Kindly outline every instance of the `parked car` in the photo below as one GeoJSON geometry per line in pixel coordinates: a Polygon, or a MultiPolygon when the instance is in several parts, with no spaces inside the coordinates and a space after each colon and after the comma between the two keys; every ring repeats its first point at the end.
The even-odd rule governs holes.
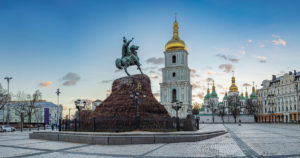
{"type": "Polygon", "coordinates": [[[15,128],[8,125],[2,125],[1,127],[1,131],[4,132],[12,132],[16,130],[15,128]]]}

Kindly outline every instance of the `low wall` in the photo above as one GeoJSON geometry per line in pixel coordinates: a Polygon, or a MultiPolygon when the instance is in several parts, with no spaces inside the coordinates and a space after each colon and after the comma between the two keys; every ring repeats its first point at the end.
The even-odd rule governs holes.
{"type": "Polygon", "coordinates": [[[34,132],[29,134],[29,139],[38,139],[54,141],[59,141],[90,144],[111,145],[115,145],[138,144],[146,144],[167,143],[188,142],[192,142],[199,141],[222,135],[228,132],[222,130],[222,131],[218,131],[198,133],[162,133],[154,134],[152,133],[128,134],[117,133],[105,134],[86,133],[82,132],[34,132]]]}
{"type": "MultiPolygon", "coordinates": [[[[236,122],[239,122],[240,119],[242,123],[254,123],[255,121],[254,116],[252,115],[239,115],[238,117],[237,115],[236,122]]],[[[213,116],[211,115],[203,115],[200,114],[196,116],[200,117],[200,121],[198,122],[203,123],[213,123],[213,116]]],[[[225,115],[223,118],[224,119],[224,123],[234,123],[235,121],[233,116],[231,115],[225,115]]],[[[216,115],[214,117],[214,123],[223,123],[222,119],[220,116],[216,115]]]]}

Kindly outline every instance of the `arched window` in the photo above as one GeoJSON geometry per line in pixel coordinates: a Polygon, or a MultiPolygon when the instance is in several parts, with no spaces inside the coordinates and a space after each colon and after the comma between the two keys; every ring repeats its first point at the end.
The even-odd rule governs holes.
{"type": "Polygon", "coordinates": [[[172,75],[174,77],[176,77],[176,73],[174,71],[172,75]]]}
{"type": "Polygon", "coordinates": [[[172,92],[172,102],[176,102],[177,100],[176,94],[177,95],[176,89],[173,89],[172,92]]]}
{"type": "Polygon", "coordinates": [[[174,54],[172,57],[172,63],[176,63],[176,56],[174,54]]]}

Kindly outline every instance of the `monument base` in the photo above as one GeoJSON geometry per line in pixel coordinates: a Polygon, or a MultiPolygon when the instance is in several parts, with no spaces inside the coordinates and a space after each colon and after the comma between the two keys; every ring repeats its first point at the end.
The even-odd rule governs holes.
{"type": "MultiPolygon", "coordinates": [[[[128,127],[128,129],[134,129],[139,123],[139,129],[154,128],[162,128],[164,120],[169,120],[171,119],[163,105],[158,102],[153,95],[151,89],[151,85],[149,77],[143,74],[138,74],[140,75],[135,75],[124,77],[117,79],[113,82],[111,95],[105,99],[96,109],[92,116],[93,118],[100,119],[105,119],[109,120],[114,119],[118,119],[117,124],[128,127]]],[[[102,125],[109,126],[115,126],[115,122],[106,121],[102,123],[102,125]]]]}

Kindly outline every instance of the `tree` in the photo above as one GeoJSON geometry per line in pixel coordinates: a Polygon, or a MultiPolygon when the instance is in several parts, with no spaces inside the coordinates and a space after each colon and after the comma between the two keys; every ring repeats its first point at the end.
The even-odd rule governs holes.
{"type": "Polygon", "coordinates": [[[208,102],[208,108],[211,108],[213,122],[214,124],[214,118],[216,111],[216,109],[215,108],[217,103],[213,100],[211,99],[209,99],[208,102]]]}
{"type": "Polygon", "coordinates": [[[23,92],[18,92],[16,96],[16,101],[12,102],[15,106],[14,106],[16,113],[20,118],[20,127],[21,131],[23,131],[24,119],[26,116],[27,118],[27,111],[29,103],[28,98],[28,94],[26,94],[23,92]]]}
{"type": "Polygon", "coordinates": [[[6,92],[3,88],[1,84],[0,85],[0,111],[2,111],[3,119],[2,117],[3,121],[3,125],[4,123],[4,108],[8,101],[8,95],[4,93],[6,93],[6,92]]]}
{"type": "Polygon", "coordinates": [[[235,121],[236,124],[236,119],[239,114],[240,114],[241,102],[239,96],[240,95],[236,95],[232,96],[229,96],[228,101],[229,110],[233,116],[235,121]]]}
{"type": "Polygon", "coordinates": [[[37,102],[41,100],[42,94],[39,90],[37,90],[31,95],[33,96],[28,95],[29,100],[29,104],[27,108],[28,121],[29,125],[29,129],[31,132],[31,129],[32,115],[35,111],[36,113],[36,104],[35,106],[36,102],[37,102]]]}
{"type": "Polygon", "coordinates": [[[258,104],[256,99],[253,99],[251,98],[247,100],[246,105],[247,113],[250,115],[254,115],[255,122],[257,122],[258,112],[258,104]]]}
{"type": "Polygon", "coordinates": [[[218,106],[219,116],[221,116],[222,121],[224,124],[224,117],[226,113],[226,112],[225,108],[226,110],[224,103],[223,103],[218,106]]]}
{"type": "Polygon", "coordinates": [[[196,103],[193,104],[193,106],[192,111],[193,115],[199,114],[200,106],[200,104],[196,102],[196,103]]]}

